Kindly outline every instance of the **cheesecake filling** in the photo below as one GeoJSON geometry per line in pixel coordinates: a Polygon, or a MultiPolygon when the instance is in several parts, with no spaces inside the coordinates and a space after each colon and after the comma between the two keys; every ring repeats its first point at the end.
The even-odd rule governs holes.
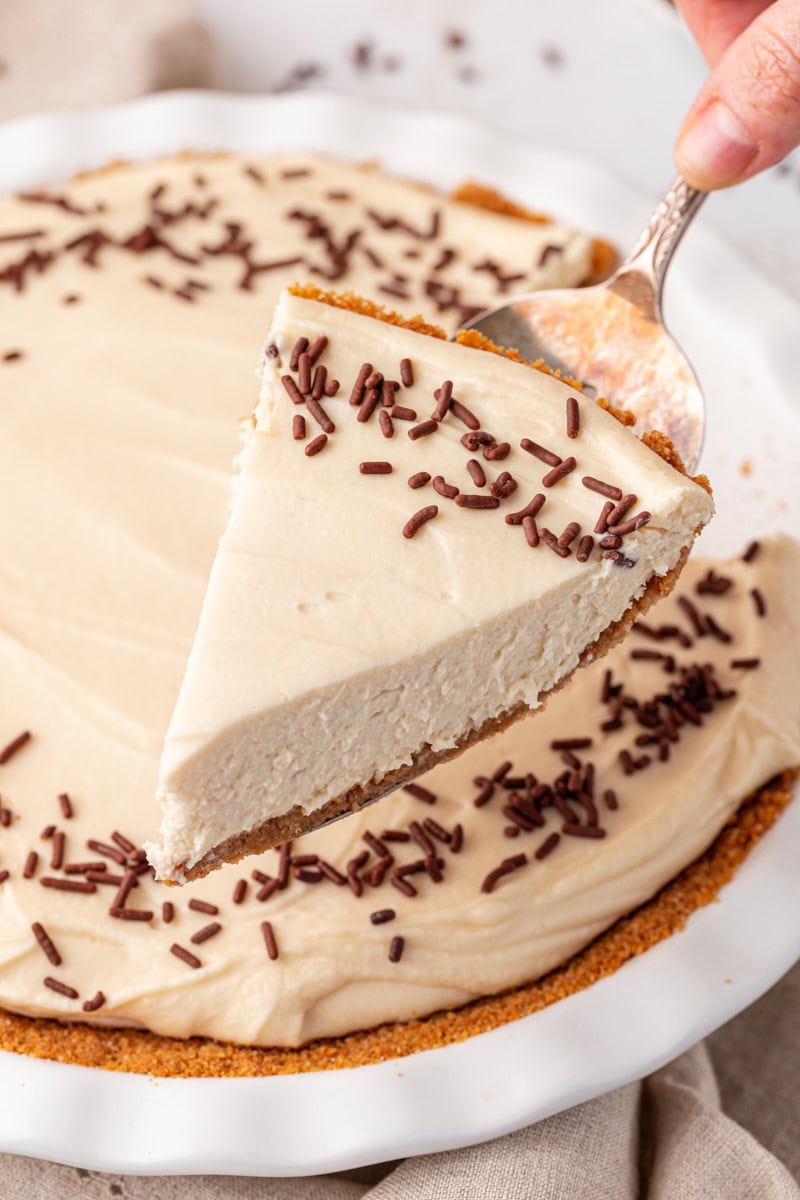
{"type": "Polygon", "coordinates": [[[795,683],[798,637],[797,590],[800,585],[800,547],[783,536],[764,540],[750,561],[689,561],[674,595],[660,602],[622,645],[583,671],[540,712],[434,770],[391,800],[284,847],[175,891],[156,883],[144,869],[122,902],[123,911],[150,915],[120,920],[109,914],[119,887],[96,884],[93,893],[57,891],[42,884],[47,877],[84,881],[89,873],[67,874],[74,862],[94,858],[110,877],[141,869],[140,850],[124,850],[120,836],[134,846],[137,815],[126,800],[123,760],[115,758],[120,790],[101,789],[87,777],[71,794],[73,816],[65,818],[52,785],[70,764],[52,761],[60,732],[72,745],[79,730],[74,714],[60,727],[48,718],[46,689],[30,712],[32,736],[1,766],[4,802],[15,814],[11,826],[2,830],[5,862],[11,873],[0,888],[3,917],[0,1003],[15,1011],[111,1025],[130,1024],[179,1038],[200,1035],[246,1044],[291,1046],[457,1005],[535,978],[572,956],[619,917],[643,903],[707,847],[749,792],[800,760],[800,707],[795,683]],[[54,833],[42,840],[49,823],[66,836],[61,869],[51,867],[54,833]],[[40,924],[61,961],[51,962],[32,928],[40,924]],[[653,721],[655,696],[674,700],[653,721]],[[32,878],[23,875],[31,851],[40,857],[32,878]],[[44,979],[65,985],[69,994],[54,992],[44,979]]]}
{"type": "Polygon", "coordinates": [[[502,714],[539,706],[540,697],[576,667],[581,653],[640,596],[651,576],[666,574],[713,511],[705,490],[670,467],[604,410],[558,379],[494,353],[458,345],[287,291],[279,301],[265,356],[261,399],[239,459],[231,515],[217,555],[187,672],[165,743],[159,792],[164,814],[159,845],[147,849],[160,877],[178,880],[221,841],[299,806],[309,813],[357,785],[379,782],[423,750],[448,751],[502,714]],[[322,346],[313,367],[339,388],[317,403],[296,348],[322,346]],[[535,499],[534,546],[520,516],[535,499]],[[453,397],[441,420],[432,419],[445,386],[453,397]],[[369,374],[388,382],[368,389],[369,374]],[[436,514],[411,530],[420,513],[436,514]],[[577,430],[568,429],[568,410],[575,414],[577,430]],[[605,512],[612,523],[594,534],[605,512]],[[295,379],[310,393],[304,404],[295,379]]]}

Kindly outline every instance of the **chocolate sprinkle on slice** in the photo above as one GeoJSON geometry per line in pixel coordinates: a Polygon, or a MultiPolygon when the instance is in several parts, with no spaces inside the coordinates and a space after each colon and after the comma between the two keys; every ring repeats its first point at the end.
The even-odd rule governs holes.
{"type": "Polygon", "coordinates": [[[576,463],[575,458],[570,456],[562,461],[543,477],[542,484],[544,487],[549,488],[553,486],[574,470],[576,463]]]}
{"type": "Polygon", "coordinates": [[[63,793],[58,796],[59,805],[61,809],[62,815],[65,819],[73,818],[74,812],[70,797],[67,793],[63,793]]]}
{"type": "Polygon", "coordinates": [[[450,402],[450,412],[459,420],[471,430],[476,432],[480,427],[480,423],[477,417],[461,402],[454,398],[450,402]]]}
{"type": "Polygon", "coordinates": [[[394,436],[394,426],[389,411],[385,408],[381,408],[379,415],[379,422],[382,434],[385,438],[389,439],[394,436]]]}
{"type": "Polygon", "coordinates": [[[25,879],[29,879],[34,876],[38,863],[39,857],[36,851],[31,850],[27,856],[22,874],[25,879]]]}
{"type": "Polygon", "coordinates": [[[328,439],[326,433],[322,433],[306,445],[305,450],[305,454],[310,457],[315,455],[322,451],[327,443],[328,439]]]}
{"type": "Polygon", "coordinates": [[[354,406],[360,405],[364,395],[366,380],[371,374],[373,369],[372,364],[365,362],[360,368],[350,396],[349,403],[354,406]]]}
{"type": "Polygon", "coordinates": [[[614,503],[609,500],[604,504],[593,531],[596,534],[602,535],[606,532],[608,524],[608,519],[610,515],[614,510],[614,503]]]}
{"type": "Polygon", "coordinates": [[[316,363],[318,359],[328,344],[328,337],[325,335],[319,335],[309,347],[307,352],[309,361],[312,366],[316,363]]]}
{"type": "Polygon", "coordinates": [[[303,395],[298,389],[297,385],[290,375],[282,375],[281,382],[285,390],[293,403],[298,405],[304,403],[303,395]]]}
{"type": "Polygon", "coordinates": [[[520,443],[521,448],[552,467],[556,467],[561,464],[562,460],[558,455],[528,438],[523,438],[520,443]]]}
{"type": "Polygon", "coordinates": [[[535,549],[539,544],[540,538],[538,527],[535,518],[531,515],[526,515],[521,522],[528,546],[535,549]]]}
{"type": "Polygon", "coordinates": [[[398,420],[410,422],[417,420],[417,413],[414,409],[404,406],[394,404],[389,411],[393,420],[398,420]]]}
{"type": "Polygon", "coordinates": [[[434,477],[432,483],[433,489],[440,495],[449,499],[454,499],[459,495],[459,491],[458,487],[447,483],[442,475],[434,477]]]}
{"type": "Polygon", "coordinates": [[[414,380],[412,361],[408,358],[403,358],[400,363],[400,369],[401,381],[404,387],[408,388],[413,386],[414,380]]]}
{"type": "MultiPolygon", "coordinates": [[[[466,463],[466,468],[475,486],[480,487],[484,487],[486,483],[486,476],[480,463],[475,459],[471,459],[466,463]]],[[[507,516],[506,521],[510,520],[507,516]]]]}
{"type": "Polygon", "coordinates": [[[488,461],[500,461],[504,460],[509,456],[511,448],[507,441],[502,443],[494,443],[485,445],[483,452],[484,458],[488,461]]]}
{"type": "Polygon", "coordinates": [[[507,514],[505,520],[507,524],[512,525],[521,524],[526,516],[535,517],[543,506],[546,498],[543,494],[537,493],[533,498],[523,509],[515,513],[507,514]]]}
{"type": "Polygon", "coordinates": [[[202,944],[221,931],[222,927],[220,923],[216,922],[212,922],[201,929],[191,936],[190,940],[192,944],[202,944]]]}
{"type": "Polygon", "coordinates": [[[442,421],[447,414],[451,404],[453,384],[452,380],[446,379],[438,390],[436,396],[437,402],[431,419],[438,421],[442,421]]]}
{"type": "Polygon", "coordinates": [[[325,433],[330,434],[335,431],[335,424],[319,402],[312,397],[308,397],[306,404],[307,410],[314,419],[321,427],[325,433]]]}
{"type": "Polygon", "coordinates": [[[196,898],[191,898],[188,903],[188,907],[194,911],[200,912],[209,915],[217,915],[219,911],[218,906],[201,900],[196,898]]]}
{"type": "Polygon", "coordinates": [[[580,525],[576,522],[570,522],[558,538],[558,544],[563,547],[570,547],[580,532],[580,525]]]}
{"type": "Polygon", "coordinates": [[[577,399],[573,396],[568,396],[566,403],[566,430],[568,438],[572,439],[577,438],[580,426],[580,412],[577,399]]]}
{"type": "Polygon", "coordinates": [[[50,963],[55,966],[61,965],[62,959],[54,944],[42,925],[38,922],[34,922],[31,927],[37,942],[50,963]]]}
{"type": "Polygon", "coordinates": [[[272,961],[277,960],[279,956],[279,952],[273,928],[269,921],[263,921],[261,924],[261,929],[264,942],[268,956],[272,961]]]}
{"type": "Polygon", "coordinates": [[[414,426],[408,430],[408,437],[413,441],[417,440],[422,437],[428,436],[433,433],[438,429],[438,422],[432,418],[414,426]]]}
{"type": "Polygon", "coordinates": [[[412,539],[423,525],[437,516],[439,511],[438,506],[434,505],[430,505],[424,507],[416,512],[407,522],[402,531],[404,537],[408,539],[412,539]]]}
{"type": "Polygon", "coordinates": [[[304,337],[299,337],[292,350],[289,364],[290,370],[297,371],[299,362],[300,355],[307,351],[308,345],[308,339],[304,337]]]}
{"type": "Polygon", "coordinates": [[[391,941],[388,956],[390,962],[395,963],[399,962],[402,957],[404,951],[405,941],[402,936],[394,936],[391,941]]]}
{"type": "Polygon", "coordinates": [[[297,387],[300,393],[304,395],[308,394],[311,390],[311,365],[309,357],[307,353],[303,353],[299,356],[298,363],[298,374],[297,387]]]}
{"type": "Polygon", "coordinates": [[[174,918],[175,912],[174,906],[172,902],[166,901],[162,904],[162,921],[166,924],[171,923],[174,918]]]}
{"type": "Polygon", "coordinates": [[[389,908],[375,911],[370,914],[370,920],[373,925],[380,925],[394,920],[396,916],[395,910],[389,908]]]}
{"type": "Polygon", "coordinates": [[[624,536],[641,528],[651,520],[651,513],[643,511],[634,517],[617,524],[612,524],[609,518],[608,529],[609,533],[618,536],[624,536]]]}
{"type": "Polygon", "coordinates": [[[176,957],[180,959],[190,967],[194,969],[199,969],[202,965],[201,960],[189,951],[177,943],[173,943],[170,947],[170,952],[176,957]]]}
{"type": "Polygon", "coordinates": [[[613,526],[619,524],[632,506],[636,503],[637,497],[634,493],[624,495],[607,516],[607,527],[610,531],[613,526]]]}
{"type": "Polygon", "coordinates": [[[742,658],[732,659],[729,666],[733,669],[739,669],[748,670],[758,668],[761,664],[761,659],[757,657],[750,658],[742,658]]]}
{"type": "Polygon", "coordinates": [[[500,502],[498,498],[492,496],[460,493],[455,498],[455,502],[459,507],[473,509],[495,509],[499,506],[500,502]]]}
{"type": "Polygon", "coordinates": [[[754,539],[748,546],[742,556],[742,560],[746,563],[750,563],[754,560],[760,549],[760,542],[754,539]]]}
{"type": "Polygon", "coordinates": [[[413,489],[417,489],[427,484],[432,479],[429,473],[421,471],[408,478],[408,486],[413,489]]]}
{"type": "Polygon", "coordinates": [[[576,560],[582,563],[587,562],[591,555],[594,545],[594,540],[591,534],[587,534],[580,539],[576,553],[576,560]]]}
{"type": "Polygon", "coordinates": [[[0,751],[0,766],[5,765],[31,738],[31,733],[26,730],[19,734],[0,751]]]}
{"type": "Polygon", "coordinates": [[[545,544],[559,556],[563,558],[569,557],[571,553],[570,549],[559,544],[558,539],[548,528],[542,527],[539,531],[540,538],[545,544]]]}
{"type": "Polygon", "coordinates": [[[78,991],[74,988],[62,982],[51,977],[45,977],[43,981],[44,985],[53,991],[70,999],[77,999],[79,995],[78,991]]]}
{"type": "Polygon", "coordinates": [[[304,416],[298,413],[294,415],[292,425],[292,435],[294,440],[304,440],[306,436],[306,424],[304,416]]]}
{"type": "Polygon", "coordinates": [[[758,587],[750,590],[750,593],[756,609],[757,615],[762,618],[766,616],[767,608],[763,595],[758,587]]]}
{"type": "Polygon", "coordinates": [[[391,463],[384,461],[367,461],[359,463],[359,470],[362,475],[383,475],[392,473],[393,469],[391,463]]]}
{"type": "Polygon", "coordinates": [[[379,402],[380,394],[376,388],[370,388],[366,392],[361,402],[357,416],[357,420],[361,423],[367,422],[372,415],[379,402]]]}
{"type": "Polygon", "coordinates": [[[106,1001],[106,997],[102,991],[98,991],[91,999],[84,1002],[82,1008],[84,1012],[94,1012],[103,1006],[106,1001]]]}
{"type": "Polygon", "coordinates": [[[622,490],[615,486],[590,476],[584,476],[581,481],[584,487],[607,497],[615,501],[620,501],[623,495],[622,490]]]}

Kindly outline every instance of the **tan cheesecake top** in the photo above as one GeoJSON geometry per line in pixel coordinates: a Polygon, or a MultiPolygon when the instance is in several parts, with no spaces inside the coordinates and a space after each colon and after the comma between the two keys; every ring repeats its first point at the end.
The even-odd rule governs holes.
{"type": "Polygon", "coordinates": [[[546,708],[374,808],[239,868],[227,868],[178,892],[152,882],[135,847],[142,819],[112,780],[125,782],[123,748],[110,752],[105,780],[78,777],[75,759],[52,761],[59,730],[42,696],[32,712],[32,738],[12,751],[0,772],[6,806],[15,815],[2,833],[4,860],[12,873],[0,887],[4,930],[0,993],[4,1005],[21,1011],[87,1018],[82,1006],[100,1004],[88,1019],[136,1023],[179,1038],[196,1033],[244,1043],[290,1045],[450,1007],[537,976],[575,952],[621,915],[635,908],[705,849],[748,791],[800,759],[800,716],[794,684],[798,630],[795,597],[800,580],[800,549],[785,537],[764,542],[750,562],[690,562],[677,590],[626,643],[580,674],[546,708]],[[52,879],[95,883],[92,891],[56,891],[52,879]],[[67,780],[75,782],[66,816],[55,793],[67,780]],[[89,858],[98,865],[73,874],[73,864],[89,858]],[[121,913],[109,914],[122,887],[121,913]]]}

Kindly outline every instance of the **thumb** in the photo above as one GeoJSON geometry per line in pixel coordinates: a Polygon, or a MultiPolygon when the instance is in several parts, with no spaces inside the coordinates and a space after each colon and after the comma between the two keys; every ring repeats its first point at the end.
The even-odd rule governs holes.
{"type": "Polygon", "coordinates": [[[738,184],[779,161],[800,143],[800,5],[794,0],[775,0],[728,48],[699,94],[682,127],[674,150],[677,166],[689,184],[702,190],[712,190],[738,184]]]}

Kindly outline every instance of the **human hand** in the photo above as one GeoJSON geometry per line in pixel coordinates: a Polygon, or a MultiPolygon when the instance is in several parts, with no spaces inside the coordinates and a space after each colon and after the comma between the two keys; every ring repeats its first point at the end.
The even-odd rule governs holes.
{"type": "Polygon", "coordinates": [[[711,74],[695,100],[676,141],[675,156],[679,170],[690,185],[702,190],[724,188],[745,180],[776,163],[800,143],[800,0],[675,0],[710,67],[711,74]]]}

